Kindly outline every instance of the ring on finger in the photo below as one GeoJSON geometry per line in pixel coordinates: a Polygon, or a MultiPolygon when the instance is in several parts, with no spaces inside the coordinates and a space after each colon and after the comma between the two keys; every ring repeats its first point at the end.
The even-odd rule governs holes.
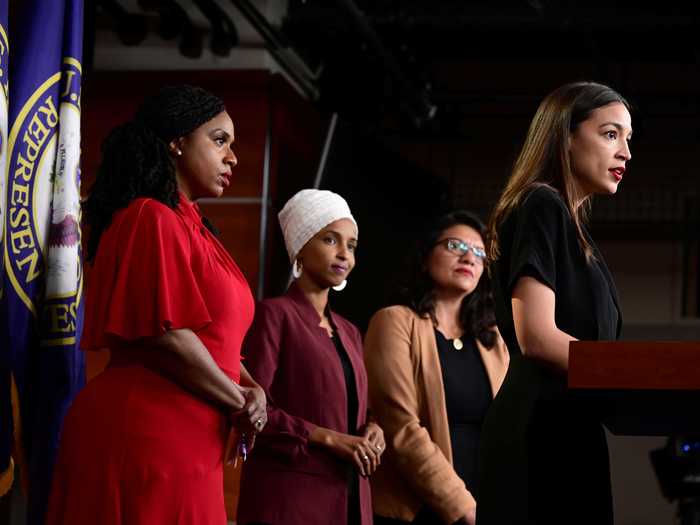
{"type": "Polygon", "coordinates": [[[364,454],[362,457],[362,458],[364,462],[368,462],[369,460],[369,459],[368,455],[364,454]]]}

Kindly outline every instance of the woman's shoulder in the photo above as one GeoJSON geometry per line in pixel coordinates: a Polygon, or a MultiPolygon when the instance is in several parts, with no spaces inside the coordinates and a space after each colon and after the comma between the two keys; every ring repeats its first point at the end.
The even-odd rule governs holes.
{"type": "Polygon", "coordinates": [[[570,222],[571,216],[562,195],[557,189],[545,184],[537,184],[528,190],[520,203],[513,211],[507,222],[510,227],[527,234],[533,224],[538,224],[547,231],[553,231],[559,229],[568,222],[570,222]]]}
{"type": "Polygon", "coordinates": [[[256,317],[264,317],[270,319],[275,319],[281,321],[289,318],[298,319],[299,315],[299,306],[297,300],[287,292],[281,295],[266,298],[256,302],[256,317]]]}
{"type": "Polygon", "coordinates": [[[178,224],[181,222],[176,211],[157,199],[148,197],[139,197],[134,199],[124,208],[117,215],[118,220],[135,222],[142,227],[147,226],[155,222],[171,222],[178,224]]]}
{"type": "Polygon", "coordinates": [[[551,186],[546,184],[537,184],[527,191],[523,200],[522,207],[526,209],[540,209],[541,207],[558,209],[562,210],[566,210],[566,205],[560,192],[551,186]]]}
{"type": "Polygon", "coordinates": [[[405,305],[393,305],[379,310],[371,318],[365,338],[365,351],[379,359],[379,356],[412,354],[419,351],[422,345],[430,340],[433,335],[433,324],[429,317],[422,317],[409,307],[405,305]],[[416,340],[420,341],[418,345],[413,344],[416,340]]]}
{"type": "Polygon", "coordinates": [[[285,294],[280,296],[270,297],[257,301],[256,306],[256,312],[268,314],[282,314],[290,309],[292,301],[285,294]]]}
{"type": "Polygon", "coordinates": [[[103,239],[100,244],[108,243],[111,238],[119,247],[128,242],[136,241],[138,246],[144,243],[151,243],[153,238],[159,238],[164,240],[168,243],[172,242],[181,243],[185,246],[189,245],[188,235],[183,223],[174,210],[158,200],[151,198],[140,197],[132,200],[126,206],[115,213],[109,226],[105,231],[103,239]]]}
{"type": "Polygon", "coordinates": [[[382,324],[384,323],[407,324],[414,322],[416,319],[420,319],[420,317],[413,309],[406,305],[397,304],[382,308],[375,313],[370,320],[370,326],[378,323],[382,324]]]}

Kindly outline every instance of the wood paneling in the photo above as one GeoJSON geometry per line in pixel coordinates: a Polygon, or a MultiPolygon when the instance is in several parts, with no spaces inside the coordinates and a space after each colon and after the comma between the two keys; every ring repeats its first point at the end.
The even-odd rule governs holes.
{"type": "Polygon", "coordinates": [[[575,341],[570,344],[570,358],[568,378],[569,388],[584,389],[649,390],[700,390],[700,342],[613,342],[575,341]]]}

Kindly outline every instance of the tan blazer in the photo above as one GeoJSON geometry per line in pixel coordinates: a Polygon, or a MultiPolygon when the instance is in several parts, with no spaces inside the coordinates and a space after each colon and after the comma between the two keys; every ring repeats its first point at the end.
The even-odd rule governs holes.
{"type": "MultiPolygon", "coordinates": [[[[420,317],[410,308],[403,306],[393,306],[378,311],[371,319],[365,339],[365,362],[368,376],[370,411],[384,430],[387,448],[381,459],[381,464],[371,479],[374,513],[382,516],[411,522],[422,506],[426,504],[442,517],[445,523],[452,523],[476,506],[475,500],[453,468],[450,438],[441,368],[432,321],[420,317]]],[[[490,350],[477,343],[494,395],[502,384],[509,361],[508,351],[499,333],[495,347],[490,350]]]]}

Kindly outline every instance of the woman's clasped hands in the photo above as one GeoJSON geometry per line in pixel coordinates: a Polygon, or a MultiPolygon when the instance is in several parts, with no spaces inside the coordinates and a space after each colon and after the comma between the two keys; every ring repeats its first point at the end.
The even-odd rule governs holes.
{"type": "Polygon", "coordinates": [[[232,424],[240,431],[252,435],[256,434],[262,431],[267,421],[267,413],[266,396],[264,390],[258,386],[247,387],[243,386],[237,386],[244,399],[244,403],[242,407],[232,412],[231,416],[232,424]]]}
{"type": "Polygon", "coordinates": [[[234,463],[237,458],[241,457],[245,460],[247,455],[254,447],[256,435],[263,430],[267,422],[266,396],[264,390],[258,386],[247,387],[235,385],[243,397],[244,403],[242,407],[231,412],[230,419],[232,428],[227,447],[227,463],[234,463]],[[235,434],[237,444],[234,449],[233,437],[235,434]]]}
{"type": "Polygon", "coordinates": [[[374,473],[380,463],[381,456],[385,449],[384,435],[382,429],[373,421],[364,426],[359,436],[337,432],[329,429],[316,429],[316,433],[322,433],[318,440],[323,444],[333,453],[340,458],[352,464],[364,478],[374,473]]]}

